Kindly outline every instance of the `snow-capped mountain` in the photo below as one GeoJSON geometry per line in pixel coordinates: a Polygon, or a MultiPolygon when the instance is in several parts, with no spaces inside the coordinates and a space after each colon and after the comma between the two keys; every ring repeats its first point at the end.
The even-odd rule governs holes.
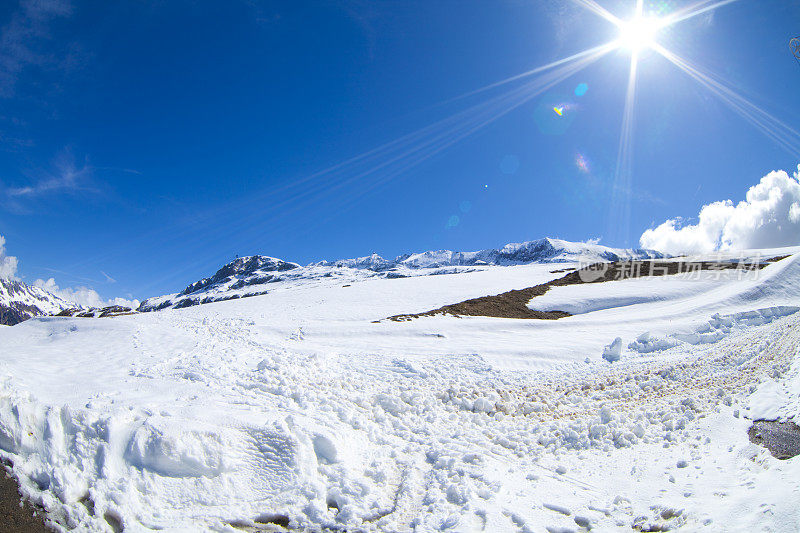
{"type": "Polygon", "coordinates": [[[628,259],[652,259],[665,257],[660,252],[640,249],[617,249],[591,243],[578,243],[546,238],[539,240],[508,244],[498,249],[489,249],[472,252],[458,252],[443,250],[401,255],[393,259],[386,259],[377,254],[363,257],[333,261],[323,261],[304,266],[272,257],[257,255],[238,258],[219,269],[214,275],[191,284],[179,293],[147,299],[139,306],[139,311],[150,311],[168,308],[178,308],[263,294],[272,288],[329,282],[348,283],[372,277],[398,278],[417,276],[464,273],[491,266],[511,266],[535,263],[594,262],[616,261],[628,259]]]}
{"type": "Polygon", "coordinates": [[[553,263],[575,261],[616,261],[626,259],[651,259],[665,257],[659,251],[636,249],[617,249],[590,243],[576,243],[557,239],[546,238],[522,243],[510,243],[499,249],[489,249],[472,252],[456,252],[444,250],[401,255],[390,261],[376,254],[365,257],[328,262],[324,261],[315,264],[322,266],[346,267],[381,272],[401,267],[412,269],[437,268],[451,266],[501,265],[505,266],[535,263],[553,263]]]}
{"type": "Polygon", "coordinates": [[[32,317],[56,314],[66,309],[78,307],[74,304],[66,301],[41,288],[28,285],[21,281],[0,278],[0,324],[13,325],[26,320],[32,317]]]}

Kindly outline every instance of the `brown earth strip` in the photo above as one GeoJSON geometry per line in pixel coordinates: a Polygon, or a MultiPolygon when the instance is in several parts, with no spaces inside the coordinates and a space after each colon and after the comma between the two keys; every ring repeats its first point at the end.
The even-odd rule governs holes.
{"type": "Polygon", "coordinates": [[[4,470],[0,468],[0,531],[7,533],[52,533],[53,530],[46,526],[44,520],[40,515],[44,512],[33,509],[29,503],[23,501],[23,506],[20,505],[21,499],[16,480],[12,477],[8,476],[4,470]]]}
{"type": "Polygon", "coordinates": [[[480,297],[444,306],[440,308],[420,313],[394,315],[386,319],[393,321],[406,321],[425,316],[448,315],[457,316],[478,316],[506,318],[554,320],[572,315],[562,311],[535,311],[526,306],[531,299],[544,294],[552,287],[589,283],[596,283],[642,277],[684,274],[688,275],[700,271],[740,270],[750,273],[789,256],[781,256],[754,263],[731,262],[629,261],[595,264],[568,273],[562,277],[540,285],[510,291],[496,295],[480,297]]]}

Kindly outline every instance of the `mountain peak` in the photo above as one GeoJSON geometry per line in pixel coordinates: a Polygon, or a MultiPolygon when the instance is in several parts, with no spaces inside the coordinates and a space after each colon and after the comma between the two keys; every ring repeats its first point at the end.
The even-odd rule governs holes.
{"type": "Polygon", "coordinates": [[[501,248],[467,252],[440,250],[398,255],[395,259],[387,259],[376,253],[357,258],[318,262],[305,266],[264,255],[239,257],[219,269],[214,275],[191,284],[180,293],[145,300],[140,306],[139,311],[149,311],[171,307],[176,308],[263,294],[268,288],[284,286],[283,282],[307,283],[325,278],[341,278],[347,282],[379,276],[391,278],[464,272],[493,266],[509,266],[536,263],[590,262],[661,258],[663,254],[647,250],[615,249],[593,243],[577,243],[551,238],[507,244],[501,248]]]}
{"type": "Polygon", "coordinates": [[[19,280],[0,278],[0,324],[13,325],[36,316],[44,316],[58,313],[66,309],[77,307],[74,303],[68,302],[57,296],[39,287],[31,286],[19,280]]]}
{"type": "Polygon", "coordinates": [[[279,272],[300,268],[299,264],[284,261],[273,257],[261,255],[238,257],[218,270],[212,277],[203,279],[187,286],[180,294],[187,295],[231,282],[235,283],[243,278],[250,277],[260,272],[263,278],[264,273],[279,272]]]}

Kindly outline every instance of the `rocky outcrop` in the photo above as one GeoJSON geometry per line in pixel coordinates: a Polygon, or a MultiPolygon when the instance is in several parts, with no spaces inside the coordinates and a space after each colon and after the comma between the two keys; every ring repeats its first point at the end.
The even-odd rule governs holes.
{"type": "Polygon", "coordinates": [[[60,313],[62,310],[76,306],[39,287],[30,286],[19,280],[0,279],[0,324],[7,325],[14,325],[36,316],[45,316],[60,313]]]}

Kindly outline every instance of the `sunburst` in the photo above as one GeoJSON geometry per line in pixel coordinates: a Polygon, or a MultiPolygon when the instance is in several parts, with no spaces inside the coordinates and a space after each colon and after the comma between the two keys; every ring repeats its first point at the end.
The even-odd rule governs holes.
{"type": "Polygon", "coordinates": [[[614,51],[631,54],[627,79],[621,81],[625,94],[615,171],[609,207],[609,230],[606,238],[621,243],[628,242],[632,189],[632,162],[636,99],[640,60],[648,53],[659,54],[695,80],[764,134],[790,153],[800,155],[800,134],[742,96],[719,76],[709,72],[668,50],[662,40],[667,28],[738,1],[734,0],[702,0],[687,7],[660,16],[648,10],[644,0],[631,0],[631,11],[623,18],[617,17],[593,0],[570,0],[596,14],[617,29],[617,36],[611,41],[567,56],[469,92],[447,102],[481,98],[470,106],[436,122],[323,170],[263,191],[237,203],[232,203],[222,209],[247,214],[239,217],[244,225],[276,224],[278,215],[302,208],[329,196],[333,190],[347,188],[353,191],[337,208],[344,209],[374,189],[402,175],[556,86],[614,51]],[[274,209],[269,211],[275,215],[264,216],[262,209],[246,209],[246,206],[262,205],[269,198],[274,209]]]}
{"type": "Polygon", "coordinates": [[[707,13],[739,0],[702,1],[668,15],[659,17],[645,11],[644,0],[635,0],[634,8],[630,18],[620,19],[602,7],[594,0],[572,0],[618,28],[618,38],[612,44],[614,49],[625,50],[630,53],[630,65],[618,152],[609,217],[610,232],[621,242],[627,243],[631,202],[633,133],[638,71],[638,64],[644,52],[649,50],[658,53],[709,90],[724,103],[783,148],[794,155],[800,155],[800,133],[780,121],[739,94],[718,76],[704,71],[665,47],[658,39],[664,29],[702,14],[707,13]]]}

